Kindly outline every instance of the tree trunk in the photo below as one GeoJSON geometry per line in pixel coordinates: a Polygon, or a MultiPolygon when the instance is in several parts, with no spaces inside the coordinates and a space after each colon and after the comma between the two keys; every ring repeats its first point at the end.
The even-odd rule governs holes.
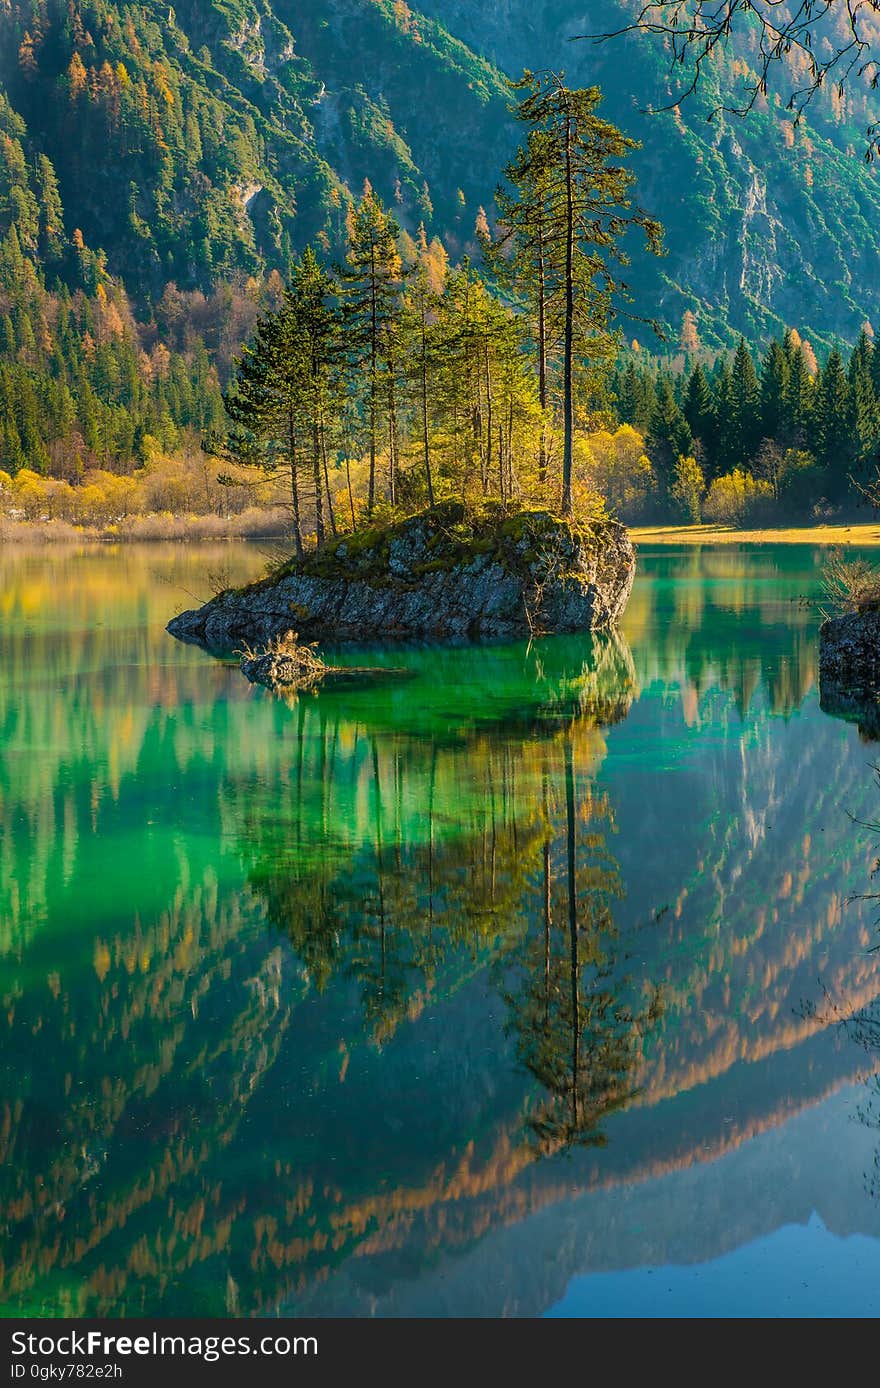
{"type": "Polygon", "coordinates": [[[370,458],[368,492],[368,514],[372,515],[375,499],[376,443],[376,424],[377,410],[376,406],[377,386],[377,295],[375,253],[375,247],[371,246],[371,277],[370,282],[371,304],[370,357],[370,458]]]}
{"type": "Polygon", "coordinates": [[[322,545],[325,539],[325,530],[323,512],[323,484],[321,472],[321,459],[320,428],[316,419],[313,424],[313,476],[314,482],[315,504],[316,537],[318,546],[322,545]]]}
{"type": "Polygon", "coordinates": [[[562,497],[562,514],[567,517],[573,515],[573,347],[574,325],[574,199],[572,157],[572,144],[573,138],[571,113],[567,109],[565,123],[565,158],[566,218],[564,354],[563,380],[564,426],[562,497]]]}
{"type": "Polygon", "coordinates": [[[428,395],[427,342],[425,314],[425,310],[423,306],[421,317],[421,396],[424,449],[424,462],[429,506],[435,506],[430,453],[428,395]]]}
{"type": "Polygon", "coordinates": [[[289,436],[289,460],[291,480],[291,489],[293,516],[293,528],[297,560],[303,559],[304,550],[300,518],[295,424],[293,410],[291,409],[288,416],[289,436]]]}
{"type": "Polygon", "coordinates": [[[350,462],[347,449],[346,450],[346,471],[347,485],[351,516],[352,530],[356,531],[356,516],[353,498],[353,494],[351,481],[350,462]]]}
{"type": "Polygon", "coordinates": [[[397,501],[397,430],[394,364],[393,356],[390,352],[386,364],[388,376],[388,420],[389,442],[389,499],[392,507],[396,507],[397,501]]]}
{"type": "Polygon", "coordinates": [[[544,487],[547,482],[547,450],[546,427],[547,391],[547,349],[545,267],[545,257],[543,237],[543,225],[538,226],[538,346],[539,402],[542,413],[541,429],[539,449],[539,466],[538,470],[539,484],[544,487]]]}
{"type": "Polygon", "coordinates": [[[322,425],[321,436],[321,448],[323,467],[323,471],[330,529],[333,536],[337,536],[337,530],[330,487],[326,442],[326,435],[322,425]]]}

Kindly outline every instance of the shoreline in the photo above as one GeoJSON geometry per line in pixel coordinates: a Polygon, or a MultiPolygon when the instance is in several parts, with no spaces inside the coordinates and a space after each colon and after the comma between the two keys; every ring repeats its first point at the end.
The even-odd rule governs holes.
{"type": "Polygon", "coordinates": [[[644,547],[651,545],[800,544],[843,546],[880,547],[880,521],[850,524],[828,524],[760,529],[737,529],[733,527],[707,524],[695,525],[632,527],[628,532],[634,545],[644,547]]]}
{"type": "MultiPolygon", "coordinates": [[[[286,528],[268,518],[265,529],[250,514],[240,523],[220,522],[215,515],[173,517],[158,514],[132,518],[133,523],[89,526],[77,526],[65,521],[0,520],[0,544],[110,544],[183,542],[282,541],[289,538],[286,528]]],[[[873,522],[753,529],[745,529],[707,524],[642,526],[628,527],[629,538],[635,546],[801,544],[837,546],[880,547],[880,522],[873,522]]]]}
{"type": "Polygon", "coordinates": [[[243,524],[218,523],[218,518],[212,515],[175,517],[147,515],[135,518],[135,524],[79,526],[63,521],[9,521],[0,519],[0,545],[49,545],[171,543],[212,543],[242,541],[283,541],[289,537],[287,530],[268,519],[264,528],[250,518],[243,524]]]}

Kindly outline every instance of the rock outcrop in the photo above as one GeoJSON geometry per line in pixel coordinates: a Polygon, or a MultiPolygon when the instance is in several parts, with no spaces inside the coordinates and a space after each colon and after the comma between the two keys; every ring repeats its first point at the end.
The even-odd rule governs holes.
{"type": "Polygon", "coordinates": [[[289,631],[269,643],[267,647],[255,650],[249,648],[241,654],[240,668],[250,683],[259,684],[277,693],[294,694],[301,691],[314,690],[324,683],[362,683],[367,681],[411,677],[412,671],[385,667],[332,666],[325,663],[310,646],[300,644],[297,632],[289,631]]]}
{"type": "Polygon", "coordinates": [[[169,623],[170,633],[218,653],[236,650],[247,644],[264,646],[294,625],[303,640],[363,641],[400,639],[459,640],[600,629],[614,624],[626,605],[634,578],[635,556],[625,528],[615,521],[599,521],[585,527],[538,510],[507,515],[490,505],[473,518],[458,503],[447,503],[391,526],[349,535],[245,588],[222,593],[198,610],[184,612],[169,623]]]}
{"type": "Polygon", "coordinates": [[[333,672],[333,668],[327,665],[307,646],[298,645],[298,634],[289,630],[265,647],[257,650],[247,649],[241,655],[240,668],[249,682],[262,685],[270,689],[286,691],[310,689],[320,684],[327,675],[333,672]]]}
{"type": "Polygon", "coordinates": [[[827,619],[820,628],[819,669],[820,683],[820,706],[825,712],[858,724],[861,735],[870,741],[880,739],[880,609],[871,608],[827,619]]]}

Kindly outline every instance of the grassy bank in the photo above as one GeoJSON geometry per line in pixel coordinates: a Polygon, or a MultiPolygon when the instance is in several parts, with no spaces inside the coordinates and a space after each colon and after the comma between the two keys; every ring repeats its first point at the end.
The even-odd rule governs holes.
{"type": "Polygon", "coordinates": [[[837,546],[880,547],[880,521],[849,525],[838,524],[751,530],[707,524],[697,525],[639,527],[630,529],[630,536],[634,543],[641,546],[683,544],[807,544],[837,546]]]}
{"type": "Polygon", "coordinates": [[[50,519],[37,521],[0,519],[0,544],[22,543],[33,544],[93,541],[132,542],[157,541],[213,541],[233,539],[278,538],[289,533],[289,516],[285,508],[269,509],[255,507],[229,517],[193,514],[175,515],[164,512],[130,516],[113,523],[80,525],[61,519],[50,519]]]}

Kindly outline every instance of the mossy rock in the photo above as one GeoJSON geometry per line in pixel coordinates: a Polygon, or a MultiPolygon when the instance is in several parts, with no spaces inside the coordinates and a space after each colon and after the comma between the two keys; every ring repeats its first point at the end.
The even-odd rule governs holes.
{"type": "Polygon", "coordinates": [[[586,526],[544,510],[512,512],[492,503],[468,513],[462,503],[450,502],[401,520],[340,537],[299,561],[288,561],[267,578],[237,594],[223,594],[198,612],[183,614],[168,627],[175,634],[217,650],[233,649],[236,641],[265,642],[295,618],[301,633],[309,640],[422,639],[465,639],[593,629],[614,623],[627,601],[636,563],[626,531],[619,523],[600,519],[586,526]]]}

